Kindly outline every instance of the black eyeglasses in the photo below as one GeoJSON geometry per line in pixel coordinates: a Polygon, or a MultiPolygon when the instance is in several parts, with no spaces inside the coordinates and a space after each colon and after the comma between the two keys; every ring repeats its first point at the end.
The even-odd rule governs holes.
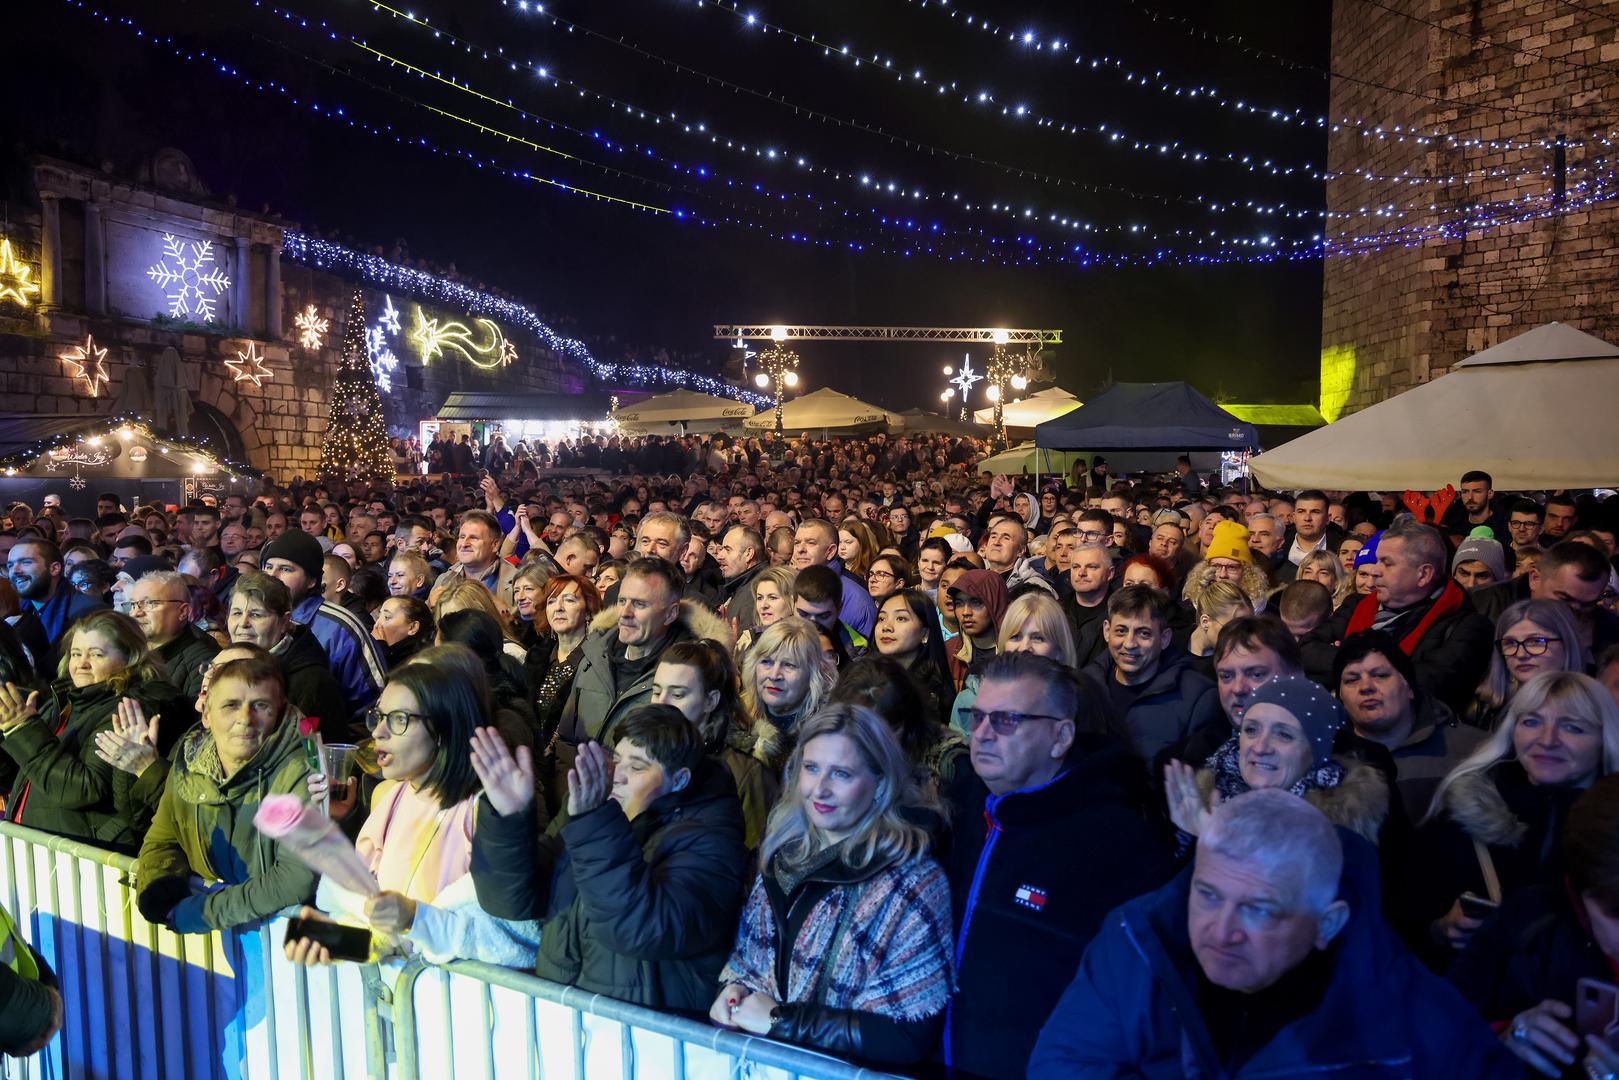
{"type": "Polygon", "coordinates": [[[958,715],[966,721],[969,732],[976,731],[980,724],[987,720],[997,735],[1013,736],[1023,722],[1034,720],[1047,720],[1060,721],[1068,718],[1058,716],[1039,714],[1029,714],[1013,711],[985,711],[974,708],[961,709],[958,715]]]}
{"type": "Polygon", "coordinates": [[[365,713],[366,728],[373,731],[380,723],[385,721],[389,732],[394,735],[402,735],[406,733],[412,720],[425,722],[427,718],[423,715],[403,710],[396,710],[385,713],[374,706],[365,713]]]}
{"type": "Polygon", "coordinates": [[[1521,639],[1503,638],[1499,640],[1499,648],[1504,656],[1513,656],[1521,652],[1530,657],[1543,655],[1547,652],[1550,644],[1554,642],[1562,642],[1562,638],[1555,636],[1532,636],[1521,639]]]}

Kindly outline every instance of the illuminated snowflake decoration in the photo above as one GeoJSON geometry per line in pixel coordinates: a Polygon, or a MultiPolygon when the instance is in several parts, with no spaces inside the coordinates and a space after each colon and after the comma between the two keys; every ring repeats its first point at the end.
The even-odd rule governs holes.
{"type": "Polygon", "coordinates": [[[257,342],[249,342],[245,353],[238,349],[236,353],[238,359],[225,361],[226,365],[234,374],[236,382],[251,380],[256,388],[261,386],[264,379],[272,378],[272,373],[265,363],[263,357],[258,354],[257,342]]]}
{"type": "Polygon", "coordinates": [[[379,318],[379,324],[391,336],[399,334],[401,330],[401,323],[399,313],[392,303],[391,296],[385,295],[385,307],[379,318]]]}
{"type": "Polygon", "coordinates": [[[170,234],[163,234],[164,259],[147,270],[148,275],[158,286],[166,291],[170,318],[189,316],[204,322],[215,321],[217,300],[231,284],[231,280],[215,262],[213,244],[209,241],[183,241],[170,234]]]}
{"type": "Polygon", "coordinates": [[[324,342],[329,326],[329,320],[318,315],[316,306],[312,303],[293,320],[299,333],[299,342],[304,349],[311,351],[318,350],[324,342]]]}
{"type": "Polygon", "coordinates": [[[369,364],[378,388],[384,392],[390,392],[392,373],[397,369],[398,359],[389,346],[387,341],[388,335],[385,325],[380,323],[375,326],[367,328],[365,332],[365,341],[369,364]]]}
{"type": "Polygon", "coordinates": [[[83,382],[89,397],[98,397],[100,389],[108,383],[108,374],[105,364],[108,349],[95,347],[93,336],[88,336],[85,343],[59,355],[59,359],[67,366],[70,377],[83,382]]]}
{"type": "Polygon", "coordinates": [[[76,473],[74,477],[71,478],[67,481],[70,488],[74,490],[83,490],[87,485],[87,481],[83,478],[81,474],[76,473]]]}

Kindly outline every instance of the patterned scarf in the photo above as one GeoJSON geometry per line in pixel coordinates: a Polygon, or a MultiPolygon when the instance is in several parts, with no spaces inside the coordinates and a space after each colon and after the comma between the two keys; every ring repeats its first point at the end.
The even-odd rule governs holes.
{"type": "MultiPolygon", "coordinates": [[[[1213,771],[1216,790],[1224,800],[1253,790],[1240,773],[1239,756],[1239,738],[1234,736],[1210,756],[1206,764],[1213,771]]],[[[1346,771],[1337,761],[1330,760],[1322,764],[1310,767],[1300,779],[1286,789],[1291,794],[1302,797],[1312,790],[1335,788],[1342,782],[1346,771]]]]}

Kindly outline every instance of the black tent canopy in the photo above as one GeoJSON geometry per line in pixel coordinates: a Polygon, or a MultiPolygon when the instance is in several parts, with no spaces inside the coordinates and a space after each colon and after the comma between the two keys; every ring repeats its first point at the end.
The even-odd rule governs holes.
{"type": "Polygon", "coordinates": [[[1214,404],[1183,381],[1152,383],[1117,383],[1079,408],[1035,427],[1035,446],[1046,449],[1097,451],[1172,451],[1259,450],[1257,430],[1214,404]]]}

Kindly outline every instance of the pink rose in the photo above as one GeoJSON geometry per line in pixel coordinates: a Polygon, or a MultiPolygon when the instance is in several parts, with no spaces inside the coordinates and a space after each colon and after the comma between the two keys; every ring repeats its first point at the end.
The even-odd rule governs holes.
{"type": "Polygon", "coordinates": [[[264,797],[254,816],[253,823],[260,832],[273,839],[282,839],[296,828],[305,811],[304,803],[298,796],[290,794],[277,794],[264,797]]]}

